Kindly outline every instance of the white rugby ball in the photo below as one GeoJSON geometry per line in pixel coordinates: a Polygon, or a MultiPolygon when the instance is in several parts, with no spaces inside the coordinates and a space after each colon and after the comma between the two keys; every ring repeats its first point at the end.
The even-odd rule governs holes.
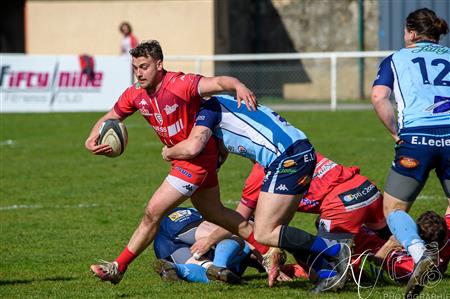
{"type": "Polygon", "coordinates": [[[120,121],[116,119],[109,119],[104,121],[100,127],[99,132],[100,135],[97,144],[107,144],[111,146],[112,150],[111,152],[105,155],[109,157],[116,157],[122,154],[127,144],[128,138],[127,130],[124,124],[120,121]]]}

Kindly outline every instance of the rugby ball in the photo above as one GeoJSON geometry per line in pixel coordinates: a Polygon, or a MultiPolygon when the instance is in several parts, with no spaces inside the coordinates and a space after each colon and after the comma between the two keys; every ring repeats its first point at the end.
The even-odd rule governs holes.
{"type": "Polygon", "coordinates": [[[122,154],[127,144],[128,139],[127,130],[124,124],[120,121],[116,119],[109,119],[104,121],[100,127],[99,132],[100,135],[97,142],[98,145],[103,144],[107,144],[111,146],[112,150],[111,152],[105,155],[109,157],[116,157],[122,154]]]}

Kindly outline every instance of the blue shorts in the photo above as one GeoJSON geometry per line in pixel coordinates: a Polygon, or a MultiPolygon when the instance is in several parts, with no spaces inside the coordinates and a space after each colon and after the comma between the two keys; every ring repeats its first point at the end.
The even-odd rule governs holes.
{"type": "Polygon", "coordinates": [[[300,140],[291,145],[286,151],[274,160],[269,166],[265,168],[265,175],[261,189],[262,192],[290,195],[304,194],[308,190],[316,164],[316,155],[313,147],[306,138],[305,140],[300,140]]]}
{"type": "Polygon", "coordinates": [[[402,175],[414,178],[420,183],[424,183],[427,180],[430,170],[435,169],[437,175],[440,180],[450,180],[450,126],[437,126],[433,127],[407,128],[401,130],[399,137],[403,142],[395,147],[396,153],[392,168],[396,172],[402,175]]]}

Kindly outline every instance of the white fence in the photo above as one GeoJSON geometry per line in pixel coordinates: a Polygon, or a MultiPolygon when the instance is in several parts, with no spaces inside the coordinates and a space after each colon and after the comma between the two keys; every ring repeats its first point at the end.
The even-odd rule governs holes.
{"type": "MultiPolygon", "coordinates": [[[[175,62],[190,62],[194,64],[194,72],[201,73],[207,68],[212,67],[209,65],[219,62],[241,62],[246,63],[250,62],[257,63],[262,61],[267,62],[300,61],[304,63],[308,60],[319,60],[326,61],[329,66],[329,73],[325,75],[319,71],[318,74],[319,78],[310,80],[320,81],[321,77],[325,77],[329,86],[330,109],[334,111],[337,107],[338,73],[338,61],[345,59],[383,58],[394,52],[391,51],[370,51],[366,52],[322,52],[300,53],[255,54],[214,55],[202,55],[194,56],[188,55],[166,56],[164,61],[175,62]]],[[[364,66],[364,68],[370,76],[363,84],[370,85],[374,78],[378,65],[379,61],[375,60],[372,64],[364,66]]],[[[348,74],[343,73],[341,77],[342,85],[346,85],[351,80],[355,81],[355,76],[348,78],[348,74]]],[[[318,84],[317,87],[312,86],[312,89],[321,89],[324,84],[318,84]]],[[[300,91],[305,90],[310,93],[313,93],[311,89],[300,89],[300,91]]],[[[240,74],[233,73],[228,75],[235,75],[241,79],[240,74]]],[[[283,67],[279,67],[280,75],[283,71],[283,67]]],[[[217,70],[212,72],[217,75],[217,70]]],[[[353,68],[357,65],[355,62],[353,68]]]]}
{"type": "MultiPolygon", "coordinates": [[[[331,110],[336,110],[338,99],[354,99],[358,91],[358,80],[361,80],[361,61],[363,68],[363,81],[368,91],[374,78],[381,58],[393,53],[388,51],[375,51],[373,52],[332,52],[260,54],[178,56],[165,56],[167,69],[199,73],[206,75],[231,75],[239,78],[259,95],[278,98],[308,100],[313,102],[319,99],[329,101],[331,110]]],[[[95,56],[95,80],[86,80],[86,76],[82,74],[78,56],[53,56],[0,54],[0,112],[41,112],[64,111],[105,111],[111,108],[114,102],[130,82],[130,63],[127,58],[116,56],[95,56]]]]}

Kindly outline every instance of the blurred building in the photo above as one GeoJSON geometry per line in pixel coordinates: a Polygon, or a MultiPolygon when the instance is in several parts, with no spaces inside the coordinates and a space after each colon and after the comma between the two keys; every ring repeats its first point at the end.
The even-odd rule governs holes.
{"type": "MultiPolygon", "coordinates": [[[[121,36],[117,27],[123,21],[131,22],[135,34],[140,40],[159,39],[165,55],[203,55],[249,53],[275,53],[377,50],[394,50],[403,47],[403,22],[408,13],[418,8],[426,6],[434,10],[443,18],[450,21],[450,1],[446,0],[246,0],[137,0],[133,1],[117,0],[15,0],[2,3],[1,15],[0,52],[25,52],[31,54],[69,54],[114,55],[119,54],[121,36]]],[[[308,83],[323,79],[325,85],[330,67],[321,61],[276,61],[260,62],[235,62],[204,63],[201,70],[205,75],[230,74],[237,76],[264,95],[291,97],[300,94],[313,98],[328,97],[321,87],[308,88],[308,83]]],[[[355,74],[341,79],[347,82],[363,80],[362,84],[369,88],[373,75],[371,71],[363,78],[368,69],[372,70],[379,62],[358,61],[339,62],[344,74],[355,74]]],[[[166,61],[166,68],[192,72],[196,70],[195,63],[166,61]]],[[[347,97],[358,96],[358,86],[347,86],[347,97]]],[[[442,42],[449,45],[449,36],[442,42]]]]}

